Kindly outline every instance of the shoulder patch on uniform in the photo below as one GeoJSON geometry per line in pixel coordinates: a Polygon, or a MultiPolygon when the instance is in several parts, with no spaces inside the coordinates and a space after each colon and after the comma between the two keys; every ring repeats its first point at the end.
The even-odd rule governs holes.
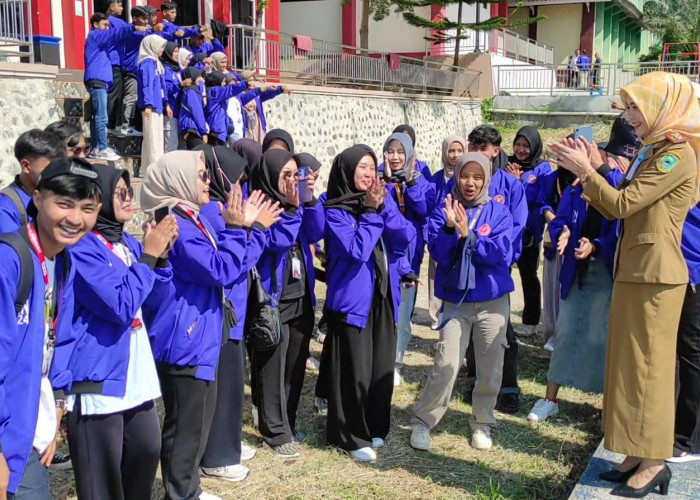
{"type": "Polygon", "coordinates": [[[672,132],[665,135],[666,139],[670,142],[674,144],[677,144],[687,142],[687,138],[681,134],[676,132],[672,132]]]}
{"type": "Polygon", "coordinates": [[[489,224],[485,223],[478,228],[478,234],[485,236],[489,235],[491,231],[491,227],[489,224]]]}
{"type": "Polygon", "coordinates": [[[500,204],[505,204],[505,198],[503,195],[499,194],[498,194],[493,197],[494,201],[500,204]]]}
{"type": "Polygon", "coordinates": [[[676,165],[681,158],[681,156],[677,153],[666,153],[661,159],[657,161],[657,170],[663,173],[667,173],[671,171],[676,165]]]}

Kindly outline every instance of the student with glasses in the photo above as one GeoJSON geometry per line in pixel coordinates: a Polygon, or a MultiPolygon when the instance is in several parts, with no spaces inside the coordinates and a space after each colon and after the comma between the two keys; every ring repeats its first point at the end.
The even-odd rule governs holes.
{"type": "Polygon", "coordinates": [[[46,127],[45,132],[57,137],[65,143],[67,157],[86,158],[89,154],[91,150],[90,146],[86,144],[85,137],[80,126],[76,123],[65,120],[59,120],[46,127]]]}

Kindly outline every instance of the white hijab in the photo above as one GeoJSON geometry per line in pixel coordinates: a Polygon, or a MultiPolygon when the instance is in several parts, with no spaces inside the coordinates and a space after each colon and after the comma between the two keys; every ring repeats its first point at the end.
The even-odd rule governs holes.
{"type": "Polygon", "coordinates": [[[144,61],[148,59],[154,60],[156,63],[156,74],[160,75],[164,74],[164,68],[160,60],[160,52],[164,49],[167,42],[165,39],[158,35],[148,35],[142,41],[139,49],[138,60],[139,65],[144,61]]]}
{"type": "Polygon", "coordinates": [[[183,47],[181,47],[179,51],[179,65],[181,70],[186,68],[187,66],[188,68],[188,59],[192,56],[192,52],[189,50],[183,47]]]}

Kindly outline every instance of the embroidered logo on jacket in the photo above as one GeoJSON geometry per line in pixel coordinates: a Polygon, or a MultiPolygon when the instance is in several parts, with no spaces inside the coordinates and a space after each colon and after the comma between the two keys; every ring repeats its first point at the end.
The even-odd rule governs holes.
{"type": "Polygon", "coordinates": [[[669,153],[664,155],[662,159],[657,162],[657,170],[662,173],[667,173],[671,171],[676,165],[680,158],[679,154],[673,153],[669,153]]]}
{"type": "Polygon", "coordinates": [[[491,229],[490,225],[485,223],[478,228],[478,234],[485,236],[489,235],[491,231],[491,229]]]}
{"type": "Polygon", "coordinates": [[[494,196],[493,200],[498,203],[504,205],[506,200],[504,196],[500,194],[498,194],[494,196]]]}

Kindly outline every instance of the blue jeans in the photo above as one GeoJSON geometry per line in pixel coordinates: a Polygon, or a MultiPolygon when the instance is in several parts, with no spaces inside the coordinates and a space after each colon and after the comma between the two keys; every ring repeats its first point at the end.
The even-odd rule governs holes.
{"type": "Polygon", "coordinates": [[[417,286],[407,288],[401,284],[401,302],[399,308],[399,316],[397,330],[397,342],[395,363],[396,369],[401,369],[405,352],[412,335],[412,325],[411,320],[415,305],[417,286]]]}
{"type": "Polygon", "coordinates": [[[49,473],[47,468],[40,463],[38,452],[33,448],[28,459],[27,464],[18,488],[14,495],[8,494],[8,500],[51,500],[51,496],[49,482],[49,473]]]}
{"type": "Polygon", "coordinates": [[[108,98],[107,89],[96,87],[92,85],[85,85],[90,96],[92,105],[92,118],[90,126],[91,136],[91,145],[93,150],[104,150],[108,148],[107,139],[106,128],[108,120],[108,106],[107,108],[108,98]]]}

